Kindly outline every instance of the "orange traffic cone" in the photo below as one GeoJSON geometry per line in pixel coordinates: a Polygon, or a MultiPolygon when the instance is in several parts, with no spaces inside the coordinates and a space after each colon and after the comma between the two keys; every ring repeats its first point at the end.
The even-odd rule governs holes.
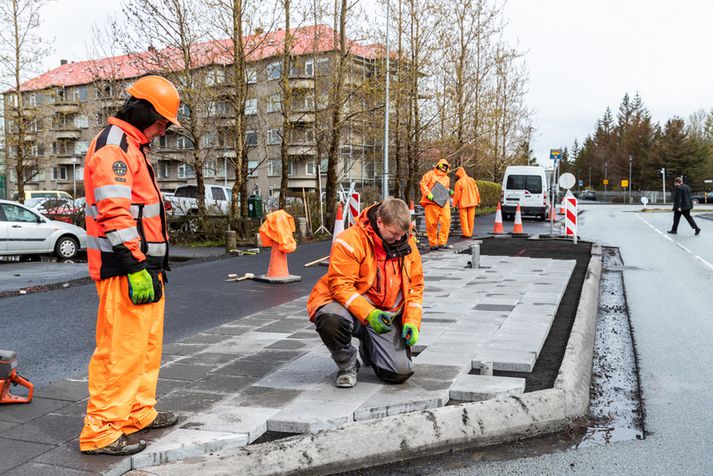
{"type": "Polygon", "coordinates": [[[554,210],[554,206],[551,204],[550,203],[549,210],[549,215],[547,219],[549,221],[555,221],[556,219],[554,210]]]}
{"type": "Polygon", "coordinates": [[[565,205],[564,196],[560,205],[558,212],[559,215],[564,215],[565,211],[565,205]]]}
{"type": "Polygon", "coordinates": [[[518,203],[516,210],[513,229],[512,234],[515,235],[526,235],[524,232],[523,228],[521,212],[520,206],[518,203]]]}
{"type": "Polygon", "coordinates": [[[415,210],[414,201],[410,199],[409,204],[409,211],[411,219],[411,229],[412,233],[416,233],[416,223],[415,210]]]}
{"type": "Polygon", "coordinates": [[[333,242],[339,234],[344,230],[344,220],[343,205],[339,202],[338,206],[335,222],[333,233],[333,242]]]}
{"type": "Polygon", "coordinates": [[[280,244],[274,244],[271,248],[270,260],[267,273],[263,275],[255,276],[253,279],[257,281],[272,283],[288,283],[301,281],[301,276],[295,275],[291,275],[289,272],[287,260],[287,254],[279,249],[280,244]]]}
{"type": "Polygon", "coordinates": [[[503,226],[503,221],[502,216],[501,205],[499,201],[497,208],[494,225],[493,232],[489,234],[500,235],[505,234],[503,226]]]}

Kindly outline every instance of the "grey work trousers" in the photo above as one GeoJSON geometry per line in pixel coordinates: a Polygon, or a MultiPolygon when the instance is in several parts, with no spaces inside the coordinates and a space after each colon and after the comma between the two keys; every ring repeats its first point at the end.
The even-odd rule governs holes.
{"type": "Polygon", "coordinates": [[[355,366],[357,359],[357,350],[351,343],[351,337],[357,337],[360,342],[359,352],[365,365],[372,366],[377,376],[388,383],[403,383],[412,375],[414,366],[411,356],[410,348],[406,347],[401,336],[401,324],[399,315],[394,318],[393,330],[384,334],[377,334],[369,325],[364,325],[339,303],[332,302],[319,309],[315,315],[315,323],[316,329],[324,343],[331,352],[332,358],[340,370],[346,370],[355,366]]]}

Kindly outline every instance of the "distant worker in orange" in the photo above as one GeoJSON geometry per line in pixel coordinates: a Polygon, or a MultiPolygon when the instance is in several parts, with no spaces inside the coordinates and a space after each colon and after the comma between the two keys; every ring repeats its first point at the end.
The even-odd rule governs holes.
{"type": "Polygon", "coordinates": [[[80,451],[85,454],[128,455],[144,450],[146,443],[126,436],[141,430],[168,427],[178,422],[173,413],[156,411],[156,389],[161,361],[165,299],[163,290],[168,268],[168,236],[162,197],[147,155],[152,138],[164,135],[170,124],[180,126],[177,116],[180,100],[177,90],[167,79],[157,76],[147,76],[139,79],[128,88],[129,99],[91,143],[85,161],[86,216],[89,272],[96,285],[99,298],[96,332],[96,346],[89,365],[89,398],[84,425],[79,438],[80,451]]]}
{"type": "Polygon", "coordinates": [[[474,220],[476,208],[481,202],[479,189],[475,180],[467,175],[466,171],[463,167],[459,167],[456,171],[456,175],[458,179],[454,187],[453,201],[454,205],[459,211],[460,220],[463,238],[468,238],[472,237],[474,228],[474,220]]]}
{"type": "Polygon", "coordinates": [[[449,235],[451,221],[450,200],[442,207],[434,201],[434,197],[431,191],[437,182],[444,186],[452,196],[454,192],[449,189],[450,185],[450,179],[447,175],[450,167],[448,163],[445,159],[440,159],[437,163],[433,170],[427,172],[422,178],[420,182],[420,189],[422,193],[422,197],[420,203],[424,208],[427,235],[431,250],[446,249],[449,235]]]}

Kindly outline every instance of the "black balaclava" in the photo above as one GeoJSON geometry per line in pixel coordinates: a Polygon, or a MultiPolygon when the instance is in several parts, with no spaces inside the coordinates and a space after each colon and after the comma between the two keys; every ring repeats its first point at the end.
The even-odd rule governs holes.
{"type": "Polygon", "coordinates": [[[151,103],[143,99],[138,99],[132,96],[125,103],[120,111],[116,113],[115,117],[132,125],[142,132],[159,120],[164,119],[155,109],[151,103]]]}

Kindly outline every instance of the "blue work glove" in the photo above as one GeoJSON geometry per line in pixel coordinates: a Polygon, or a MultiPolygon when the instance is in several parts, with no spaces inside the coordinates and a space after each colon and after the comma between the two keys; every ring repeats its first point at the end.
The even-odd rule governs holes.
{"type": "Polygon", "coordinates": [[[154,299],[154,288],[152,278],[146,269],[137,272],[128,274],[129,290],[129,296],[134,304],[143,304],[152,302],[154,299]]]}
{"type": "Polygon", "coordinates": [[[367,321],[374,331],[378,334],[383,334],[392,331],[392,318],[391,314],[386,312],[379,309],[375,309],[369,313],[367,317],[367,321]]]}
{"type": "Polygon", "coordinates": [[[432,201],[433,201],[434,197],[432,193],[429,193],[427,196],[428,199],[432,201]]]}
{"type": "Polygon", "coordinates": [[[418,328],[414,325],[409,323],[404,323],[402,330],[402,337],[405,341],[405,344],[410,347],[416,344],[419,338],[419,332],[418,328]]]}

